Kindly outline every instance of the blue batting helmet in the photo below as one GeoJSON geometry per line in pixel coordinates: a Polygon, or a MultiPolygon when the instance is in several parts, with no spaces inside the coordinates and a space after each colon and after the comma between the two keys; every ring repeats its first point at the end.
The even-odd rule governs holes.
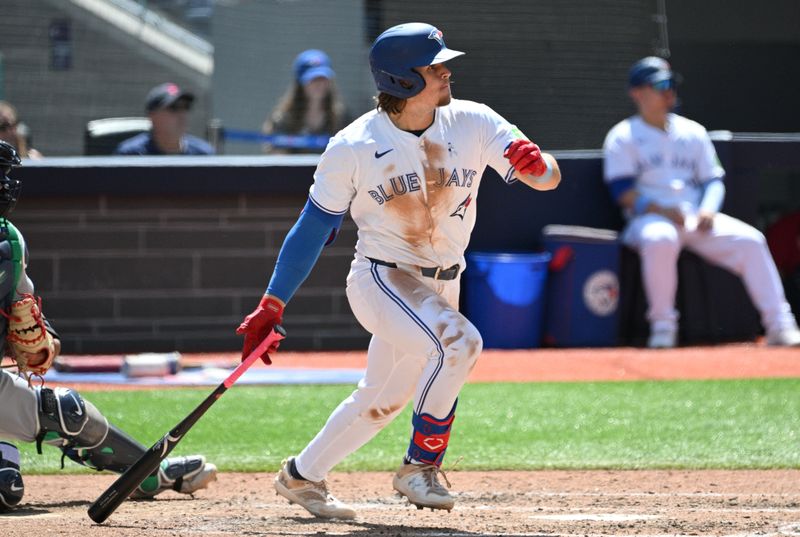
{"type": "Polygon", "coordinates": [[[654,56],[649,56],[639,60],[630,68],[628,84],[630,88],[646,85],[653,85],[661,83],[665,83],[672,88],[678,80],[678,76],[673,72],[669,63],[664,59],[654,56]]]}
{"type": "Polygon", "coordinates": [[[425,86],[424,78],[412,68],[442,63],[465,53],[446,48],[441,31],[431,25],[423,23],[406,23],[390,28],[377,37],[371,49],[369,58],[371,70],[378,90],[393,96],[404,99],[412,97],[421,92],[425,86]]]}

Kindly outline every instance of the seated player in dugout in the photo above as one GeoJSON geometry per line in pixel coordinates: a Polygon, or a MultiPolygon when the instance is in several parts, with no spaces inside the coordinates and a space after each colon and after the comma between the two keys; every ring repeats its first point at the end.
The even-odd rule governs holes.
{"type": "Polygon", "coordinates": [[[357,319],[371,333],[366,374],[355,391],[335,409],[320,432],[298,455],[285,460],[274,482],[278,493],[318,517],[354,518],[355,510],[329,493],[326,477],[336,465],[375,436],[413,400],[412,435],[393,481],[393,488],[419,508],[452,510],[456,499],[440,481],[441,467],[454,423],[458,394],[482,351],[482,339],[476,327],[458,311],[459,279],[465,264],[464,254],[474,225],[479,187],[487,164],[509,185],[518,181],[539,192],[555,189],[561,178],[557,162],[500,115],[484,104],[451,98],[451,71],[446,62],[464,54],[446,47],[442,32],[429,24],[411,23],[392,27],[377,37],[368,58],[378,93],[376,109],[361,116],[334,137],[320,159],[304,210],[283,245],[265,295],[236,331],[245,335],[243,356],[247,356],[281,319],[285,307],[314,266],[325,244],[330,243],[348,210],[359,230],[356,251],[346,283],[348,301],[357,319]]]}
{"type": "MultiPolygon", "coordinates": [[[[16,507],[22,501],[24,490],[19,450],[11,442],[36,443],[39,454],[44,443],[62,451],[62,466],[65,458],[94,469],[123,473],[146,452],[147,448],[106,419],[96,407],[75,390],[65,387],[47,388],[43,379],[35,387],[32,378],[44,376],[62,347],[60,338],[42,313],[41,299],[35,296],[33,283],[26,273],[28,255],[25,241],[21,233],[7,218],[16,203],[21,187],[21,181],[10,177],[12,168],[20,165],[20,159],[14,147],[0,140],[0,168],[2,172],[0,187],[0,272],[9,276],[0,281],[0,356],[8,354],[17,370],[16,375],[5,369],[0,371],[0,512],[16,507]]],[[[151,498],[168,489],[190,495],[216,479],[217,468],[201,455],[166,458],[158,470],[144,481],[132,494],[131,498],[151,498]]]]}
{"type": "Polygon", "coordinates": [[[768,346],[800,346],[800,332],[785,296],[781,280],[762,233],[746,223],[720,212],[725,197],[724,172],[706,129],[698,123],[673,112],[677,101],[676,76],[667,60],[657,57],[646,57],[636,62],[630,69],[628,79],[629,94],[638,112],[614,126],[608,133],[604,143],[604,178],[612,195],[623,210],[628,222],[622,234],[623,242],[640,253],[643,284],[648,303],[647,318],[650,324],[649,348],[672,348],[678,343],[678,312],[674,306],[678,282],[677,262],[681,249],[685,248],[739,276],[760,315],[768,346]]]}

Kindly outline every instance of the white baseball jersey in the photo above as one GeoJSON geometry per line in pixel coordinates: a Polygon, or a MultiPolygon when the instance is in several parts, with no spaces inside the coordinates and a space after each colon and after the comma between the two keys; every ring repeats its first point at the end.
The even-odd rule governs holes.
{"type": "Polygon", "coordinates": [[[716,152],[705,128],[696,122],[676,114],[669,114],[666,131],[647,124],[639,115],[623,120],[610,130],[604,142],[604,175],[606,183],[629,176],[636,179],[635,188],[642,195],[665,207],[682,207],[688,210],[696,210],[702,195],[701,183],[724,176],[724,170],[720,164],[716,152]]]}
{"type": "Polygon", "coordinates": [[[508,144],[523,136],[515,127],[484,104],[453,99],[449,105],[437,108],[433,124],[420,136],[398,129],[385,113],[374,110],[362,116],[332,138],[318,165],[309,197],[319,208],[331,214],[343,214],[349,210],[358,228],[357,253],[370,258],[427,267],[449,267],[457,263],[464,264],[463,255],[476,219],[476,201],[481,178],[487,164],[496,170],[506,182],[514,182],[513,169],[503,154],[508,144]]]}
{"type": "MultiPolygon", "coordinates": [[[[647,317],[653,330],[676,331],[678,315],[674,302],[678,284],[677,263],[680,250],[685,247],[707,260],[740,276],[768,332],[776,332],[795,324],[784,295],[781,282],[762,234],[752,226],[724,214],[715,214],[712,229],[706,231],[696,228],[696,219],[687,219],[681,227],[659,213],[645,213],[631,218],[623,233],[622,240],[641,253],[643,281],[648,301],[647,317]]],[[[675,114],[669,114],[666,131],[650,126],[638,115],[622,121],[609,131],[604,144],[604,177],[608,183],[627,177],[635,179],[635,187],[639,193],[662,206],[680,207],[687,216],[696,211],[702,195],[702,183],[725,176],[705,128],[696,122],[675,114]]]]}

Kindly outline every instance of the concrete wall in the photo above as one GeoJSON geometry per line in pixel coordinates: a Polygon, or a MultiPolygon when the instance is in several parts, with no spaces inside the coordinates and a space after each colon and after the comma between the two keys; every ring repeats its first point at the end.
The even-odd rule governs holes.
{"type": "Polygon", "coordinates": [[[141,44],[134,38],[66,1],[60,0],[3,0],[0,21],[0,52],[3,57],[4,71],[3,98],[16,106],[21,119],[31,128],[34,146],[46,156],[82,155],[84,130],[87,122],[93,119],[144,115],[144,99],[150,88],[165,81],[172,81],[194,92],[197,98],[191,117],[190,131],[204,138],[208,119],[210,79],[176,61],[141,44]],[[51,65],[49,33],[51,21],[68,20],[70,25],[72,50],[72,67],[68,70],[52,70],[51,65]]]}
{"type": "MultiPolygon", "coordinates": [[[[369,109],[374,91],[367,64],[368,44],[364,24],[364,0],[310,0],[299,2],[265,1],[216,5],[213,26],[215,50],[215,71],[213,77],[213,113],[229,128],[259,131],[263,122],[294,79],[292,64],[297,54],[309,48],[323,49],[331,58],[337,85],[352,117],[357,117],[369,109]]],[[[260,153],[260,145],[226,142],[226,154],[260,153]]]]}
{"type": "MultiPolygon", "coordinates": [[[[44,310],[64,338],[65,353],[156,351],[205,351],[237,349],[242,342],[233,329],[257,304],[266,287],[279,247],[302,206],[303,198],[268,195],[239,195],[164,197],[119,196],[98,194],[55,199],[46,197],[21,202],[12,217],[27,239],[31,254],[29,272],[44,299],[44,310]]],[[[355,323],[344,295],[344,282],[355,241],[353,224],[345,226],[336,246],[328,249],[295,299],[285,321],[293,336],[286,348],[340,349],[364,347],[367,334],[355,323]]]]}

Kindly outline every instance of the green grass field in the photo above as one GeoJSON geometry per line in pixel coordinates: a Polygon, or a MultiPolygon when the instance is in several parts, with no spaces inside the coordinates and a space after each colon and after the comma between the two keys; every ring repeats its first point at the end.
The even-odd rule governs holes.
{"type": "MultiPolygon", "coordinates": [[[[771,380],[494,384],[467,384],[461,394],[445,468],[463,456],[457,467],[464,470],[530,469],[800,468],[800,379],[771,380]]],[[[172,454],[203,453],[223,471],[274,471],[285,456],[297,453],[317,433],[335,406],[353,390],[353,386],[291,386],[233,387],[192,429],[172,454]]],[[[101,411],[148,447],[178,422],[214,388],[149,391],[84,392],[101,411]]],[[[395,470],[409,442],[410,407],[372,441],[344,461],[336,470],[395,470]]],[[[25,473],[59,473],[61,451],[45,446],[43,457],[36,454],[34,445],[20,444],[25,473]]],[[[64,472],[85,471],[68,460],[64,472]]]]}

